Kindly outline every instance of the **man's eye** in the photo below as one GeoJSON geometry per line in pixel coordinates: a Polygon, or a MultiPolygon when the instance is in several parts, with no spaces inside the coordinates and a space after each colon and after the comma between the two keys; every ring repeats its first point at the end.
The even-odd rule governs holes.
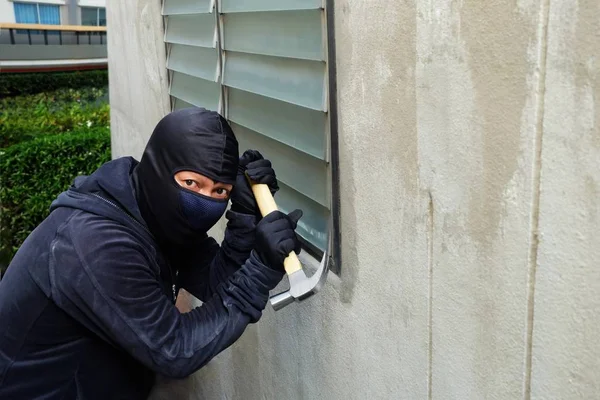
{"type": "Polygon", "coordinates": [[[192,180],[188,179],[184,181],[187,186],[192,186],[194,183],[194,181],[192,180]]]}
{"type": "Polygon", "coordinates": [[[219,188],[216,190],[217,194],[222,195],[226,195],[228,194],[228,190],[223,188],[219,188]]]}

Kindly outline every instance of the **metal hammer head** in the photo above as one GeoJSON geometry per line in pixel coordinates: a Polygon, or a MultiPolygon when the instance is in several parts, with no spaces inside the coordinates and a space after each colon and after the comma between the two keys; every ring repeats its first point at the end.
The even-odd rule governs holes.
{"type": "Polygon", "coordinates": [[[271,305],[276,311],[281,309],[295,301],[300,301],[304,300],[318,292],[323,286],[326,280],[329,267],[329,259],[330,261],[329,251],[325,252],[318,268],[312,276],[307,277],[303,269],[294,272],[288,275],[290,288],[286,291],[273,296],[270,299],[271,305]]]}

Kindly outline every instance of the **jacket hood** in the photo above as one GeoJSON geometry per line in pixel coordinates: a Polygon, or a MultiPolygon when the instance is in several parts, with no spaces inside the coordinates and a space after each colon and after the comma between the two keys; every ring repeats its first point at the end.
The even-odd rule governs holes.
{"type": "Polygon", "coordinates": [[[67,207],[84,211],[109,218],[128,225],[134,223],[143,227],[147,230],[147,226],[142,216],[137,202],[131,177],[133,171],[138,162],[131,157],[123,157],[105,163],[89,176],[82,175],[75,178],[69,189],[59,195],[55,201],[51,204],[50,211],[60,207],[67,207]]]}

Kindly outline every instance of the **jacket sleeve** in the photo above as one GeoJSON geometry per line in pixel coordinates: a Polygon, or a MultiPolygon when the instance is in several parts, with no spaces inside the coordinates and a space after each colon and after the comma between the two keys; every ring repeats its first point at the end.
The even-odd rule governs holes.
{"type": "Polygon", "coordinates": [[[253,252],[242,267],[222,282],[204,304],[188,313],[181,314],[162,291],[156,266],[132,233],[120,226],[98,217],[99,221],[68,224],[59,234],[52,245],[50,267],[53,299],[63,310],[100,337],[127,352],[154,371],[172,378],[183,378],[202,367],[241,336],[247,325],[258,321],[266,305],[269,292],[284,276],[261,264],[253,252]]]}
{"type": "Polygon", "coordinates": [[[249,257],[255,242],[256,216],[229,211],[226,215],[228,221],[223,240],[220,247],[214,238],[208,237],[200,244],[197,257],[192,257],[192,262],[176,266],[179,270],[178,281],[178,286],[185,289],[203,302],[212,296],[220,283],[224,281],[242,266],[249,257]]]}

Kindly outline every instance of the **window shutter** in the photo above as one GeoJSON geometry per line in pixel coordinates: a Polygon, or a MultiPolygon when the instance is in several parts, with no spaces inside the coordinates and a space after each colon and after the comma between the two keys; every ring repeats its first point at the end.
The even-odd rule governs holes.
{"type": "Polygon", "coordinates": [[[250,148],[259,150],[265,157],[271,160],[277,173],[280,189],[275,198],[284,213],[300,207],[305,213],[296,230],[314,250],[324,251],[327,246],[328,225],[331,209],[331,178],[329,150],[328,80],[326,19],[323,2],[316,0],[220,0],[216,1],[164,0],[163,7],[166,23],[165,41],[168,45],[168,66],[171,78],[170,92],[174,110],[194,105],[219,111],[229,120],[240,144],[240,151],[250,148]]]}
{"type": "Polygon", "coordinates": [[[168,52],[167,67],[170,72],[170,92],[175,110],[193,105],[221,112],[222,97],[221,93],[219,51],[217,44],[217,15],[211,0],[163,0],[163,14],[166,18],[165,25],[165,41],[168,46],[168,52]]]}

